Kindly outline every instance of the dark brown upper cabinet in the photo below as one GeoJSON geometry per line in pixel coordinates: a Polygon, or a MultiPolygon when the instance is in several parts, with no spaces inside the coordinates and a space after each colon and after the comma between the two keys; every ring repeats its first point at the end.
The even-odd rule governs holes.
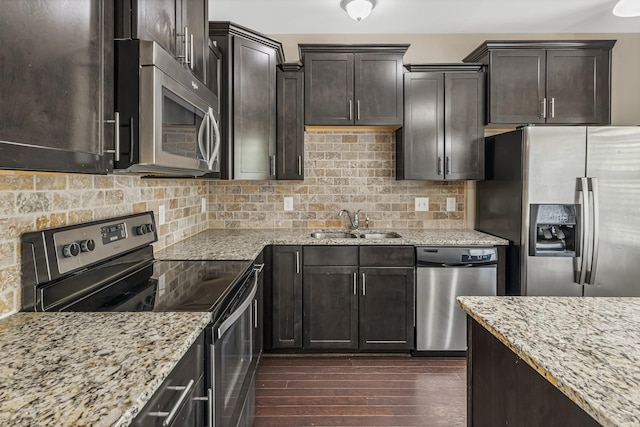
{"type": "Polygon", "coordinates": [[[277,112],[276,135],[276,179],[281,180],[304,180],[304,77],[300,63],[293,64],[282,64],[277,71],[277,112]]]}
{"type": "Polygon", "coordinates": [[[561,41],[486,41],[466,57],[463,62],[479,62],[488,65],[487,124],[610,124],[611,51],[616,40],[565,40],[561,41]]]}
{"type": "Polygon", "coordinates": [[[304,65],[305,121],[305,126],[402,126],[403,112],[403,95],[402,90],[403,56],[410,45],[322,45],[300,44],[299,48],[304,65]]]}
{"type": "Polygon", "coordinates": [[[396,132],[397,161],[396,174],[397,179],[426,180],[475,180],[484,178],[484,108],[486,75],[482,64],[411,64],[406,67],[411,71],[405,74],[404,95],[404,126],[396,132]]]}
{"type": "Polygon", "coordinates": [[[275,179],[276,175],[276,67],[283,62],[283,51],[280,43],[254,31],[229,22],[209,22],[209,35],[217,44],[222,54],[220,99],[221,103],[220,117],[221,129],[221,178],[254,180],[275,179]]]}
{"type": "Polygon", "coordinates": [[[116,0],[115,5],[116,10],[115,23],[115,38],[135,39],[155,41],[184,65],[192,70],[195,76],[205,83],[206,69],[208,54],[207,24],[208,20],[208,0],[116,0]]]}
{"type": "Polygon", "coordinates": [[[99,0],[79,0],[72,2],[48,1],[31,2],[11,1],[2,3],[2,24],[0,30],[2,45],[0,54],[0,169],[92,173],[105,174],[113,168],[112,155],[114,145],[113,40],[113,16],[113,3],[99,0]]]}

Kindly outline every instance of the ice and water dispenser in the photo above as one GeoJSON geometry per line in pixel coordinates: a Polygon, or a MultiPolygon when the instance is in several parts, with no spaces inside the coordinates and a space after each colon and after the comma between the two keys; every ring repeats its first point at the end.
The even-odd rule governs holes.
{"type": "Polygon", "coordinates": [[[579,205],[569,204],[532,204],[530,207],[530,221],[529,256],[568,257],[575,257],[581,255],[577,251],[579,247],[579,226],[578,222],[579,214],[579,205]]]}

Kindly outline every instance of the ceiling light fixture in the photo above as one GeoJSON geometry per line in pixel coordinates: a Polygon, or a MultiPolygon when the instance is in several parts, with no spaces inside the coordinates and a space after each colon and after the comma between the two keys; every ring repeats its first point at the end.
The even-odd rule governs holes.
{"type": "Polygon", "coordinates": [[[374,7],[376,6],[377,0],[341,0],[341,6],[347,13],[351,18],[357,21],[360,21],[368,17],[374,7]]]}
{"type": "Polygon", "coordinates": [[[613,9],[613,15],[620,17],[636,17],[640,16],[640,0],[619,0],[613,9]]]}

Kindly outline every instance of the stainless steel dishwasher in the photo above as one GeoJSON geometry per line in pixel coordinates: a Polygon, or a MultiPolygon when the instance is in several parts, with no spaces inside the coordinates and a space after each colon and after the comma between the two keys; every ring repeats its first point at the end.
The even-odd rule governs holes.
{"type": "Polygon", "coordinates": [[[466,331],[466,314],[455,302],[457,296],[497,295],[497,249],[492,247],[416,247],[416,355],[432,352],[459,354],[467,350],[466,331]]]}

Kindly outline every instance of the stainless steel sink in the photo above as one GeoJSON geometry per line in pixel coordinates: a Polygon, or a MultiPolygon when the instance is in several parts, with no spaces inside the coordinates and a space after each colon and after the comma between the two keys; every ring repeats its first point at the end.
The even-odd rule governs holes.
{"type": "Polygon", "coordinates": [[[348,238],[355,238],[359,237],[349,232],[340,232],[318,231],[320,232],[315,232],[311,233],[311,237],[319,239],[327,239],[348,238]]]}
{"type": "Polygon", "coordinates": [[[347,232],[349,231],[317,231],[311,233],[311,237],[319,239],[363,238],[368,239],[400,238],[401,236],[394,232],[359,231],[347,232]]]}
{"type": "Polygon", "coordinates": [[[364,232],[360,234],[361,239],[362,238],[369,239],[375,239],[394,238],[398,238],[402,237],[398,234],[394,232],[364,232]]]}

